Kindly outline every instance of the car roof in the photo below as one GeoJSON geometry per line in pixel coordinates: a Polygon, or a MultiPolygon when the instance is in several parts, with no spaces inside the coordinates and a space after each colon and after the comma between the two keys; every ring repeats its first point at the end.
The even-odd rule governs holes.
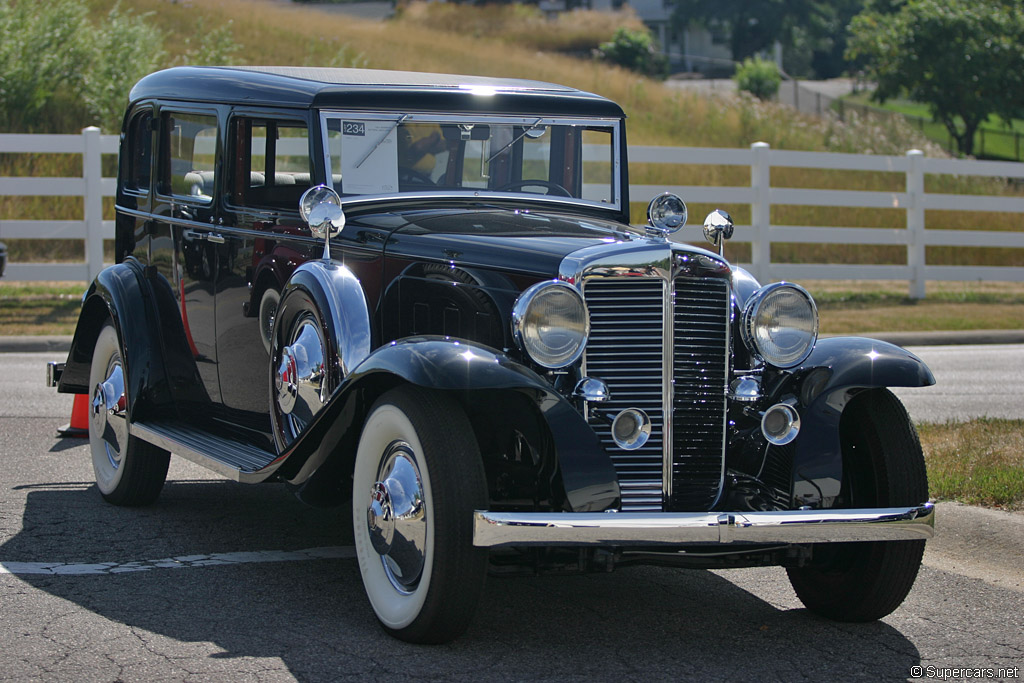
{"type": "Polygon", "coordinates": [[[244,105],[265,105],[301,108],[396,109],[407,111],[470,112],[617,117],[623,117],[621,107],[606,98],[565,86],[529,80],[368,69],[262,66],[211,66],[207,67],[176,67],[147,75],[132,88],[130,98],[133,103],[142,100],[167,100],[244,105]]]}

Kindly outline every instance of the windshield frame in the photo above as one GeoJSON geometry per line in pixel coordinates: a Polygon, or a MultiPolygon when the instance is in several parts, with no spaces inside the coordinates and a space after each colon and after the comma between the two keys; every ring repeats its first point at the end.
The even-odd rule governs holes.
{"type": "MultiPolygon", "coordinates": [[[[622,162],[621,153],[623,120],[615,117],[598,117],[485,114],[468,113],[463,114],[393,111],[367,111],[336,109],[322,109],[319,114],[320,134],[324,163],[324,177],[330,181],[339,162],[332,158],[328,131],[330,120],[345,120],[405,123],[464,123],[525,126],[587,126],[610,129],[611,137],[611,181],[609,187],[615,200],[610,202],[563,196],[513,191],[500,192],[483,188],[402,191],[377,194],[348,194],[341,197],[343,205],[391,200],[452,198],[473,199],[490,198],[507,200],[551,202],[561,205],[575,205],[621,213],[623,207],[622,162]]],[[[582,162],[605,161],[603,144],[600,158],[596,158],[587,150],[595,145],[583,145],[582,162]]]]}

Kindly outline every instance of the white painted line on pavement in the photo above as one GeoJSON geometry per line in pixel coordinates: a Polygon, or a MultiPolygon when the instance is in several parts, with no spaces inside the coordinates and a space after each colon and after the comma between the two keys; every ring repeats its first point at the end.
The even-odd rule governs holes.
{"type": "Polygon", "coordinates": [[[291,551],[249,551],[181,556],[161,559],[130,562],[72,563],[37,562],[0,562],[0,574],[20,574],[79,575],[100,575],[146,571],[157,569],[174,569],[255,563],[301,561],[323,559],[350,559],[355,557],[354,546],[333,546],[291,551]]]}

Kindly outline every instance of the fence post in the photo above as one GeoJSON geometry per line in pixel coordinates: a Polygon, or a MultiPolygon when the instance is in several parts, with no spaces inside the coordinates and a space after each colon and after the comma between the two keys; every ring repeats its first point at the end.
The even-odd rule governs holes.
{"type": "Polygon", "coordinates": [[[925,223],[923,154],[921,150],[914,149],[907,152],[909,163],[906,179],[906,190],[908,198],[906,226],[908,234],[907,262],[913,272],[909,284],[909,297],[916,299],[924,299],[926,294],[925,279],[925,223]]]}
{"type": "Polygon", "coordinates": [[[86,263],[90,280],[96,277],[103,268],[103,215],[102,192],[102,161],[100,128],[93,126],[83,128],[83,177],[85,189],[84,196],[84,220],[86,227],[85,252],[86,263]]]}
{"type": "Polygon", "coordinates": [[[766,283],[771,276],[770,239],[770,161],[769,157],[770,145],[765,142],[756,142],[751,145],[754,158],[751,168],[751,185],[755,197],[751,209],[751,224],[754,234],[751,246],[752,267],[754,276],[762,283],[766,283]]]}

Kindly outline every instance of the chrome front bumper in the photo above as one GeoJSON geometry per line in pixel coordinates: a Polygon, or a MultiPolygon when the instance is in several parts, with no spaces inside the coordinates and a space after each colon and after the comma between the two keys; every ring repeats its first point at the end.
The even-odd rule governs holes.
{"type": "Polygon", "coordinates": [[[934,536],[934,506],[930,503],[912,507],[832,510],[825,509],[763,512],[649,513],[545,513],[527,512],[511,513],[476,511],[474,515],[474,545],[481,547],[519,546],[639,546],[740,543],[772,544],[908,540],[923,540],[934,536]]]}

